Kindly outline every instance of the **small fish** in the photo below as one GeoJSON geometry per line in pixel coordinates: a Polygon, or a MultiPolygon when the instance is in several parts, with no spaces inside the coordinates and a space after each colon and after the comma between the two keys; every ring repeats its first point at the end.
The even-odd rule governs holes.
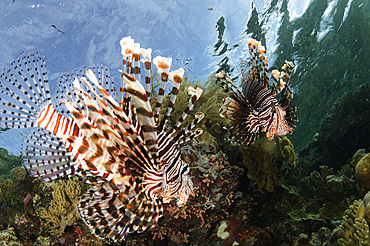
{"type": "Polygon", "coordinates": [[[51,25],[51,27],[52,27],[58,31],[59,32],[63,34],[66,34],[64,32],[59,29],[54,25],[51,25]]]}
{"type": "Polygon", "coordinates": [[[49,181],[61,177],[69,176],[91,177],[84,182],[94,184],[80,199],[78,209],[82,219],[98,238],[109,238],[115,241],[125,239],[128,233],[143,232],[148,227],[154,227],[163,213],[163,204],[176,199],[178,206],[184,205],[193,191],[189,166],[181,160],[178,146],[185,144],[200,134],[200,130],[193,131],[194,127],[203,117],[203,113],[197,113],[191,125],[186,128],[180,126],[202,93],[200,88],[189,87],[190,100],[185,111],[174,126],[167,125],[184,73],[182,68],[170,72],[172,59],[158,56],[152,60],[162,78],[155,107],[153,112],[149,102],[151,91],[151,49],[144,49],[129,36],[120,41],[123,58],[122,85],[118,90],[114,88],[109,69],[101,65],[76,69],[60,76],[58,83],[58,90],[54,98],[50,94],[45,59],[38,53],[23,53],[10,64],[0,75],[0,127],[17,128],[35,127],[23,141],[21,154],[23,164],[32,177],[41,177],[43,181],[49,181]],[[165,88],[169,82],[172,87],[166,115],[159,115],[165,88]],[[145,77],[145,85],[141,85],[140,63],[144,63],[145,77]]]}
{"type": "Polygon", "coordinates": [[[213,10],[213,8],[207,8],[207,10],[213,10]]]}
{"type": "Polygon", "coordinates": [[[236,85],[228,75],[223,71],[216,75],[221,79],[222,85],[226,91],[232,91],[231,95],[225,99],[220,109],[220,116],[231,120],[226,128],[230,130],[230,134],[235,141],[242,144],[247,145],[253,144],[255,140],[259,138],[262,132],[265,132],[269,140],[273,139],[275,135],[280,136],[291,134],[295,127],[294,123],[298,121],[294,113],[298,109],[291,105],[293,94],[289,86],[290,79],[294,66],[292,62],[285,61],[282,72],[275,70],[272,73],[274,80],[274,84],[270,86],[266,51],[259,41],[249,38],[247,41],[249,47],[250,63],[249,74],[246,75],[244,61],[241,59],[242,83],[242,91],[240,91],[236,85]],[[280,103],[275,97],[281,92],[280,103]]]}

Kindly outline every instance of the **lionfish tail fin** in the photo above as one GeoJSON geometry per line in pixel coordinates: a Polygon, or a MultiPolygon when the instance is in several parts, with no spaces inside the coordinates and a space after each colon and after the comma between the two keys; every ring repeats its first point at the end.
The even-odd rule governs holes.
{"type": "Polygon", "coordinates": [[[11,128],[23,128],[36,126],[36,123],[41,111],[51,102],[47,72],[46,69],[45,58],[38,54],[39,53],[22,53],[12,62],[8,68],[4,69],[0,76],[0,127],[11,128]]]}
{"type": "Polygon", "coordinates": [[[90,188],[86,193],[82,195],[78,208],[82,219],[86,223],[93,234],[100,238],[110,238],[115,241],[120,240],[124,240],[127,234],[135,232],[142,232],[148,227],[153,226],[157,223],[159,218],[163,215],[163,208],[161,202],[158,200],[150,200],[146,199],[145,193],[141,192],[136,196],[130,198],[117,190],[113,190],[108,183],[104,183],[103,185],[90,188]]]}

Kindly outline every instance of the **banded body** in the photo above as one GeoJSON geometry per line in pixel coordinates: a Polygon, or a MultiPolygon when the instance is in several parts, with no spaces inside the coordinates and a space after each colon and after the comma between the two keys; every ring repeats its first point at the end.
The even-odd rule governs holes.
{"type": "Polygon", "coordinates": [[[290,104],[293,98],[293,94],[289,86],[289,82],[294,66],[292,62],[285,62],[282,73],[276,70],[271,71],[275,82],[270,87],[267,59],[265,52],[265,47],[258,41],[249,38],[247,41],[249,47],[250,63],[249,75],[244,72],[244,60],[241,61],[242,79],[242,92],[225,72],[221,72],[217,75],[220,79],[225,90],[231,91],[231,95],[225,99],[220,109],[220,116],[232,120],[226,127],[229,130],[233,140],[244,145],[248,145],[253,144],[255,140],[259,138],[262,132],[265,132],[269,140],[273,139],[275,135],[280,136],[291,134],[295,127],[294,123],[298,120],[294,113],[297,109],[290,104]],[[278,94],[280,94],[280,100],[276,99],[278,94]]]}
{"type": "Polygon", "coordinates": [[[122,79],[123,83],[119,90],[115,90],[108,69],[103,66],[82,67],[59,77],[57,94],[52,99],[49,90],[45,59],[37,53],[22,54],[0,75],[0,126],[10,128],[34,127],[23,142],[21,154],[24,167],[28,170],[31,176],[40,177],[46,182],[60,177],[76,175],[86,177],[85,182],[95,184],[80,199],[78,207],[81,217],[95,235],[101,238],[110,238],[114,240],[122,240],[130,233],[143,231],[149,226],[154,226],[163,214],[163,203],[176,199],[179,206],[185,204],[193,189],[188,166],[180,158],[179,144],[186,143],[201,132],[193,129],[197,122],[204,117],[200,112],[189,127],[182,129],[180,125],[202,93],[202,89],[189,87],[190,98],[188,108],[173,127],[167,126],[167,121],[171,113],[184,72],[180,69],[170,72],[171,58],[157,57],[153,59],[161,78],[155,111],[153,113],[150,104],[151,49],[143,49],[129,37],[121,40],[123,60],[122,79]],[[166,115],[160,117],[159,111],[167,82],[172,84],[171,96],[166,115]],[[140,62],[145,63],[145,82],[144,87],[140,81],[140,62]]]}

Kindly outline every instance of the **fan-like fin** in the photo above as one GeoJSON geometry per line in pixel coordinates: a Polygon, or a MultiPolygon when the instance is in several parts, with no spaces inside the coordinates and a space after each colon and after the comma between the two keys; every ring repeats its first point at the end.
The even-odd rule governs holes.
{"type": "Polygon", "coordinates": [[[48,181],[65,176],[71,176],[76,173],[77,169],[72,163],[72,156],[65,146],[63,141],[56,136],[45,130],[46,129],[39,128],[31,131],[27,137],[23,139],[21,154],[22,156],[22,164],[29,172],[31,176],[36,177],[40,176],[44,181],[48,181]]]}
{"type": "Polygon", "coordinates": [[[0,127],[11,128],[22,128],[35,126],[36,121],[42,109],[48,105],[51,101],[49,90],[49,86],[45,62],[45,58],[36,53],[23,53],[11,63],[9,68],[4,69],[0,76],[0,127]]]}

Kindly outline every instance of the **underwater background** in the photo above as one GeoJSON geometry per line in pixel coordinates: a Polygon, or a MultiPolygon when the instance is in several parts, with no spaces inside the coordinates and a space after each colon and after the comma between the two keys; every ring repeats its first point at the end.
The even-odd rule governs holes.
{"type": "MultiPolygon", "coordinates": [[[[121,56],[118,41],[125,36],[131,36],[143,46],[153,48],[153,56],[159,55],[173,58],[173,67],[184,67],[188,83],[195,83],[205,89],[197,107],[206,114],[201,127],[205,132],[192,147],[182,149],[183,158],[190,166],[196,193],[184,208],[177,208],[175,204],[169,204],[159,226],[140,234],[130,234],[125,244],[136,245],[370,245],[370,236],[366,194],[370,189],[370,156],[370,79],[370,2],[366,0],[302,0],[241,1],[235,0],[213,1],[71,1],[39,1],[5,0],[0,2],[0,67],[5,68],[22,51],[38,51],[45,57],[53,94],[60,73],[85,65],[102,63],[109,68],[115,81],[120,81],[121,56]],[[249,147],[236,145],[227,140],[228,134],[222,127],[227,124],[217,113],[225,95],[214,75],[224,69],[240,85],[239,57],[248,59],[247,38],[259,39],[266,48],[270,69],[280,69],[286,59],[296,64],[290,83],[294,94],[293,105],[299,107],[297,114],[299,121],[292,135],[275,138],[273,147],[263,143],[249,147]]],[[[82,191],[87,188],[75,178],[45,184],[29,177],[21,166],[19,154],[25,130],[7,130],[0,133],[0,245],[120,245],[95,238],[78,218],[70,225],[59,225],[62,215],[53,214],[51,209],[58,199],[55,191],[59,190],[64,198],[73,204],[72,198],[67,198],[66,187],[82,191]]]]}

